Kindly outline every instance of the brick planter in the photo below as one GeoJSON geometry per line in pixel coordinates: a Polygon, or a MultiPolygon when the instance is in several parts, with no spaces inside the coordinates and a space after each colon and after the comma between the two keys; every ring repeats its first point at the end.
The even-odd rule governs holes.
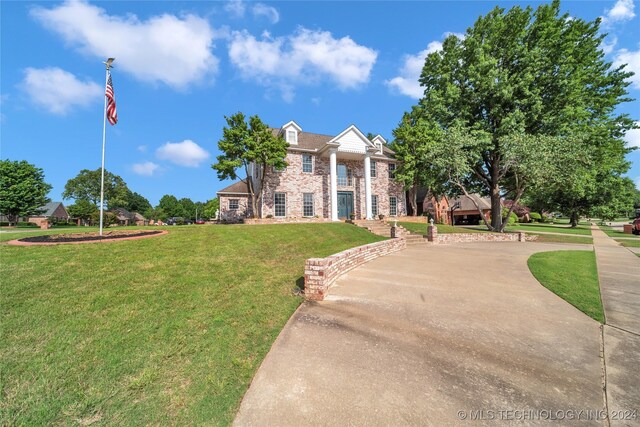
{"type": "Polygon", "coordinates": [[[442,234],[438,234],[434,243],[440,244],[455,243],[478,242],[491,242],[504,241],[525,242],[525,233],[519,232],[517,233],[462,233],[442,234]]]}
{"type": "Polygon", "coordinates": [[[402,238],[396,238],[388,240],[364,245],[331,255],[325,258],[315,258],[307,259],[305,263],[305,298],[309,300],[314,300],[319,301],[323,300],[329,289],[336,279],[351,270],[365,263],[378,257],[404,249],[406,246],[406,240],[402,238]]]}

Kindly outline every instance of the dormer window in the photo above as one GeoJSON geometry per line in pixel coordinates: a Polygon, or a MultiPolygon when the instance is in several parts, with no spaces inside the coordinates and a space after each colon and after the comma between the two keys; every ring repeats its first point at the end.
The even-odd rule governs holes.
{"type": "Polygon", "coordinates": [[[297,144],[297,131],[294,129],[288,129],[286,133],[286,141],[290,144],[297,144]]]}

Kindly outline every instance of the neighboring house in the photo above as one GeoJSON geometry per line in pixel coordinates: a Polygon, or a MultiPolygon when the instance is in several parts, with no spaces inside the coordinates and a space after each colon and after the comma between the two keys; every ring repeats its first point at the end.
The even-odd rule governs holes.
{"type": "Polygon", "coordinates": [[[478,210],[478,209],[471,199],[472,198],[476,201],[485,217],[489,222],[491,217],[491,202],[489,197],[482,197],[476,194],[472,194],[469,196],[462,196],[448,200],[449,206],[450,216],[453,220],[453,225],[477,225],[483,222],[478,210]]]}
{"type": "MultiPolygon", "coordinates": [[[[396,164],[393,151],[386,147],[384,138],[378,135],[371,142],[356,126],[352,125],[336,136],[325,135],[306,132],[296,123],[292,121],[277,129],[272,129],[274,135],[282,135],[289,144],[286,159],[288,166],[282,170],[269,169],[265,171],[255,165],[250,168],[249,179],[253,180],[256,190],[262,193],[262,201],[258,207],[257,218],[275,217],[284,219],[303,218],[320,218],[335,221],[353,216],[358,219],[380,216],[406,216],[406,200],[402,185],[394,180],[396,164]],[[264,188],[259,188],[261,173],[266,173],[264,188]]],[[[246,182],[241,180],[217,192],[220,202],[220,219],[224,222],[238,222],[252,215],[246,182]]]]}
{"type": "Polygon", "coordinates": [[[134,212],[133,215],[133,221],[134,221],[136,225],[140,226],[147,225],[149,224],[148,220],[142,215],[136,212],[134,212]]]}
{"type": "MultiPolygon", "coordinates": [[[[431,218],[433,219],[436,224],[451,224],[450,205],[448,198],[442,195],[439,199],[428,192],[422,197],[423,201],[422,206],[422,211],[428,213],[431,218]]],[[[420,211],[420,203],[417,210],[420,211]]],[[[418,198],[421,195],[419,191],[418,198]]]]}
{"type": "Polygon", "coordinates": [[[116,215],[117,221],[118,226],[125,226],[130,225],[135,223],[135,215],[123,208],[116,208],[109,211],[116,215]]]}
{"type": "Polygon", "coordinates": [[[36,215],[30,216],[25,220],[28,222],[34,223],[39,226],[41,225],[42,221],[46,220],[61,221],[68,221],[70,217],[67,211],[62,202],[50,202],[38,209],[43,213],[36,215]]]}

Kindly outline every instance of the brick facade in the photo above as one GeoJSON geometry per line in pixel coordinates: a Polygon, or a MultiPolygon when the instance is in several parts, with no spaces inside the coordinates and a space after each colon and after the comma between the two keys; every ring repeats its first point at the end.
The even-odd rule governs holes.
{"type": "Polygon", "coordinates": [[[243,222],[245,218],[249,217],[251,212],[249,197],[245,194],[241,194],[237,195],[219,195],[220,211],[220,221],[226,223],[234,223],[243,222]],[[230,209],[230,204],[232,200],[238,200],[238,209],[230,209]]]}
{"type": "Polygon", "coordinates": [[[330,287],[340,276],[357,267],[375,258],[404,249],[406,246],[406,240],[402,238],[396,238],[388,240],[369,244],[350,249],[344,251],[325,258],[315,258],[307,259],[305,263],[305,298],[311,300],[322,301],[327,294],[330,287]]]}
{"type": "MultiPolygon", "coordinates": [[[[286,217],[292,219],[304,217],[303,206],[304,193],[313,194],[314,208],[314,217],[325,218],[330,218],[330,169],[329,158],[315,155],[311,155],[313,167],[312,173],[303,172],[302,158],[304,153],[290,151],[286,158],[288,165],[284,171],[277,172],[272,169],[267,170],[263,195],[262,212],[262,217],[276,217],[274,205],[275,193],[286,193],[286,217]]],[[[372,195],[378,196],[378,214],[390,216],[390,197],[395,195],[397,202],[397,215],[406,215],[406,207],[405,194],[401,184],[389,178],[388,166],[390,162],[387,160],[375,159],[377,172],[375,177],[371,178],[372,195]]],[[[364,161],[338,159],[338,165],[343,164],[352,172],[352,185],[337,185],[337,192],[352,192],[354,196],[353,200],[355,217],[362,218],[366,217],[365,206],[365,194],[364,161]]]]}
{"type": "Polygon", "coordinates": [[[456,233],[438,234],[436,226],[428,226],[427,235],[428,241],[437,244],[459,243],[478,242],[491,242],[502,241],[525,242],[526,238],[525,233],[521,232],[513,233],[456,233]]]}

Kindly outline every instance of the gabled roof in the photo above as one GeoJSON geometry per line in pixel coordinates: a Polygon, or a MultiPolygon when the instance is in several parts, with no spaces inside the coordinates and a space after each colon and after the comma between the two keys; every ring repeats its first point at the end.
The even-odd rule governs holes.
{"type": "Polygon", "coordinates": [[[246,180],[240,180],[228,186],[223,189],[218,191],[217,194],[227,194],[244,195],[248,195],[246,180]]]}
{"type": "Polygon", "coordinates": [[[64,206],[62,202],[49,202],[43,206],[38,209],[38,211],[43,212],[37,215],[39,216],[48,217],[52,216],[55,211],[58,207],[62,205],[63,209],[65,209],[65,213],[66,212],[66,208],[64,206]]]}
{"type": "Polygon", "coordinates": [[[479,207],[483,210],[491,210],[491,203],[490,199],[486,197],[482,197],[477,194],[472,194],[468,197],[464,195],[450,200],[449,201],[450,206],[452,206],[456,203],[460,202],[460,207],[458,210],[466,211],[473,210],[477,210],[476,206],[471,199],[472,198],[478,203],[479,207]]]}
{"type": "MultiPolygon", "coordinates": [[[[328,143],[340,137],[353,127],[365,140],[369,140],[353,125],[352,125],[336,136],[306,132],[298,132],[298,144],[288,147],[294,150],[306,150],[319,151],[326,147],[328,143]]],[[[385,145],[383,143],[383,153],[382,155],[393,160],[395,153],[385,145]]],[[[280,128],[271,128],[272,134],[275,136],[282,135],[284,129],[280,128]]],[[[374,144],[369,141],[370,145],[374,148],[374,144]]],[[[291,123],[296,123],[294,122],[289,122],[285,127],[291,123]]],[[[380,135],[380,139],[384,139],[380,135]]]]}
{"type": "Polygon", "coordinates": [[[117,216],[118,220],[129,220],[134,219],[134,216],[135,215],[123,208],[115,208],[110,210],[117,216]]]}

